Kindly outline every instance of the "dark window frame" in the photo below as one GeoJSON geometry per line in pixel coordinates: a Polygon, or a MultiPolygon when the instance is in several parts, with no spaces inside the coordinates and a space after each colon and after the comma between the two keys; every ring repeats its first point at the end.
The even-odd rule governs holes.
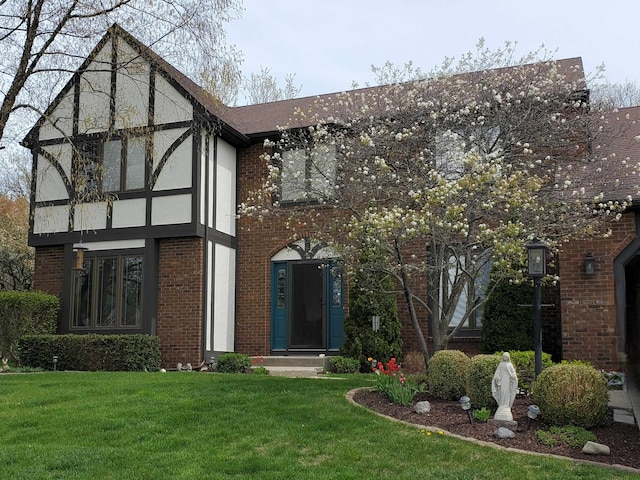
{"type": "Polygon", "coordinates": [[[142,327],[144,311],[144,300],[143,296],[144,282],[144,257],[142,252],[110,252],[106,251],[85,255],[83,270],[74,270],[72,277],[71,298],[71,309],[69,321],[69,327],[71,331],[81,330],[102,331],[125,330],[138,330],[142,327]],[[111,292],[111,301],[115,302],[111,311],[114,315],[114,320],[110,323],[100,319],[106,310],[101,310],[102,300],[106,297],[102,284],[105,277],[101,273],[100,265],[115,260],[114,287],[111,292]],[[132,282],[135,284],[137,293],[136,312],[136,323],[125,323],[127,312],[125,302],[125,285],[132,282]],[[139,273],[136,279],[125,278],[126,259],[135,259],[139,265],[139,273]],[[86,289],[82,297],[78,297],[78,288],[86,289]],[[80,314],[85,313],[84,319],[80,321],[80,314]],[[81,281],[84,277],[89,280],[87,282],[81,281]]]}

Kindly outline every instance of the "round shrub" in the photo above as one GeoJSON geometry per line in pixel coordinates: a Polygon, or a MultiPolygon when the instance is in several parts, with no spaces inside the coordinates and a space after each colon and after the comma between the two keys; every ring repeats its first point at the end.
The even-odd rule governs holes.
{"type": "Polygon", "coordinates": [[[591,366],[576,364],[562,364],[552,366],[542,371],[533,387],[533,400],[539,406],[541,417],[547,422],[555,426],[574,425],[585,428],[591,428],[603,424],[607,418],[609,397],[607,383],[603,375],[591,366]]]}
{"type": "Polygon", "coordinates": [[[428,368],[428,387],[431,394],[437,398],[446,399],[457,400],[466,393],[466,377],[470,359],[464,352],[457,350],[442,350],[436,352],[430,360],[428,368]]]}
{"type": "Polygon", "coordinates": [[[360,360],[356,358],[347,357],[338,355],[338,356],[331,357],[329,361],[330,365],[330,370],[335,373],[341,374],[358,373],[360,369],[360,360]]]}
{"type": "Polygon", "coordinates": [[[498,406],[492,395],[492,380],[501,359],[500,355],[491,355],[483,354],[474,356],[470,360],[466,378],[467,386],[467,394],[474,406],[480,408],[485,407],[494,411],[498,406]]]}
{"type": "Polygon", "coordinates": [[[221,353],[214,371],[221,373],[246,373],[250,371],[251,363],[251,359],[249,355],[231,352],[222,354],[221,353]]]}

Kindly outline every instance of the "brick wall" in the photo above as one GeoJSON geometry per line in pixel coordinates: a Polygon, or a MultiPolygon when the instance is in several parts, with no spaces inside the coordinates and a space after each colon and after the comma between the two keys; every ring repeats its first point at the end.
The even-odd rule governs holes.
{"type": "MultiPolygon", "coordinates": [[[[64,245],[57,246],[37,247],[35,250],[35,256],[33,286],[33,290],[44,292],[55,295],[62,301],[64,282],[64,245]]],[[[58,324],[58,332],[60,329],[60,324],[58,324]]],[[[63,312],[59,312],[59,318],[63,312]]]]}
{"type": "Polygon", "coordinates": [[[183,364],[190,363],[194,365],[202,362],[202,322],[203,280],[204,276],[203,253],[204,243],[202,238],[177,238],[159,240],[157,331],[162,352],[162,363],[165,368],[175,368],[178,362],[183,364]]]}
{"type": "Polygon", "coordinates": [[[45,292],[56,295],[61,298],[63,292],[64,272],[64,245],[57,246],[37,247],[35,252],[34,281],[33,290],[45,292]]]}
{"type": "Polygon", "coordinates": [[[616,323],[614,260],[631,241],[635,240],[635,222],[633,214],[626,214],[620,222],[612,224],[612,235],[607,238],[594,238],[586,240],[574,241],[562,248],[559,262],[562,321],[562,334],[563,356],[566,360],[577,359],[588,361],[598,368],[609,370],[617,370],[621,367],[618,357],[618,335],[616,323]],[[584,257],[591,252],[596,259],[596,274],[588,277],[584,271],[584,257]]]}

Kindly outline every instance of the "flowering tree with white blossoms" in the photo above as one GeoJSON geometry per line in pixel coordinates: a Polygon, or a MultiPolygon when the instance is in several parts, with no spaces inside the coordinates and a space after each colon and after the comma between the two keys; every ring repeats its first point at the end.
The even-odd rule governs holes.
{"type": "MultiPolygon", "coordinates": [[[[251,193],[240,209],[241,213],[262,219],[274,215],[284,217],[292,231],[302,226],[338,250],[347,264],[355,266],[363,245],[373,245],[382,253],[363,267],[385,272],[393,278],[404,299],[426,363],[434,350],[446,348],[448,341],[478,312],[488,292],[480,292],[479,280],[491,264],[500,275],[518,280],[525,278],[519,268],[525,264],[525,243],[536,237],[546,242],[552,251],[569,239],[608,233],[609,223],[619,217],[631,198],[617,198],[599,189],[606,173],[610,182],[612,161],[618,169],[624,162],[603,154],[607,140],[624,128],[624,121],[614,122],[590,109],[581,65],[566,61],[546,61],[532,64],[454,75],[441,75],[429,79],[363,89],[317,99],[306,111],[299,111],[292,121],[305,128],[283,128],[279,140],[266,143],[267,176],[262,189],[251,193]]],[[[635,166],[628,165],[624,178],[635,176],[635,166]]]]}

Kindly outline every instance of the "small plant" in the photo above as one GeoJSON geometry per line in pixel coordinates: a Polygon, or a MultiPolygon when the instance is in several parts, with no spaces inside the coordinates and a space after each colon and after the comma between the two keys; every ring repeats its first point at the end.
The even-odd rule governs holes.
{"type": "Polygon", "coordinates": [[[254,374],[264,375],[268,375],[269,371],[264,366],[264,357],[261,355],[256,358],[252,359],[252,363],[254,366],[252,370],[254,374]]]}
{"type": "Polygon", "coordinates": [[[400,371],[400,365],[396,363],[396,359],[392,358],[387,364],[386,369],[382,362],[376,364],[373,368],[376,378],[375,390],[385,393],[390,400],[395,403],[406,406],[411,404],[416,394],[425,390],[425,385],[417,383],[414,379],[408,378],[400,371]]]}
{"type": "Polygon", "coordinates": [[[238,353],[223,353],[219,358],[216,367],[216,372],[225,373],[245,373],[249,371],[251,364],[251,360],[249,355],[238,353]]]}
{"type": "Polygon", "coordinates": [[[588,441],[597,441],[596,435],[586,429],[572,425],[562,426],[563,427],[555,426],[550,427],[548,431],[540,429],[536,431],[537,440],[544,445],[551,446],[555,446],[561,444],[565,444],[572,448],[579,449],[583,447],[588,441]]]}
{"type": "Polygon", "coordinates": [[[428,370],[428,387],[431,394],[436,397],[447,400],[456,400],[466,393],[466,377],[470,359],[464,352],[457,350],[440,350],[433,355],[429,363],[428,370]]]}
{"type": "Polygon", "coordinates": [[[476,420],[482,423],[486,423],[490,417],[492,411],[485,407],[480,408],[482,409],[477,409],[473,411],[473,415],[476,420]]]}
{"type": "Polygon", "coordinates": [[[552,366],[542,371],[534,385],[533,392],[533,401],[540,407],[541,415],[545,421],[552,425],[575,425],[585,428],[589,428],[603,424],[607,417],[609,396],[607,382],[603,375],[594,368],[586,365],[569,363],[552,366]]]}
{"type": "Polygon", "coordinates": [[[331,367],[331,371],[340,374],[346,374],[355,373],[359,372],[360,368],[360,360],[356,358],[347,357],[338,355],[330,358],[329,362],[331,367]]]}

